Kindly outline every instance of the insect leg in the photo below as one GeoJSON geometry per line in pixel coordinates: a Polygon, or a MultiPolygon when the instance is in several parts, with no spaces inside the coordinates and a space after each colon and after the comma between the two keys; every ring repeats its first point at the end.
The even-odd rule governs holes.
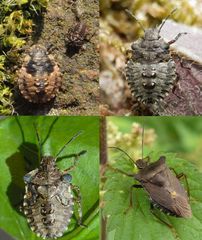
{"type": "Polygon", "coordinates": [[[184,178],[185,180],[187,193],[188,195],[188,197],[190,197],[190,193],[189,186],[188,182],[187,177],[184,173],[179,173],[179,174],[174,170],[176,169],[170,168],[170,170],[172,170],[175,174],[178,179],[180,179],[184,178]]]}
{"type": "Polygon", "coordinates": [[[155,213],[153,204],[151,202],[150,205],[150,210],[151,212],[157,219],[158,220],[161,222],[162,222],[168,226],[169,228],[173,228],[172,225],[171,225],[165,221],[163,220],[155,213]]]}
{"type": "Polygon", "coordinates": [[[170,168],[169,166],[169,169],[173,171],[177,177],[178,174],[175,170],[174,168],[170,168]]]}
{"type": "Polygon", "coordinates": [[[133,197],[132,199],[133,188],[143,188],[142,185],[139,184],[135,184],[131,186],[130,189],[130,207],[134,206],[133,205],[133,197]]]}
{"type": "Polygon", "coordinates": [[[23,212],[25,208],[25,206],[23,206],[23,204],[24,200],[22,199],[17,203],[13,203],[12,205],[15,209],[21,213],[23,213],[23,212]]]}
{"type": "Polygon", "coordinates": [[[107,167],[111,170],[115,172],[118,172],[129,177],[134,177],[134,173],[127,173],[119,169],[115,168],[114,169],[111,165],[107,164],[107,167]]]}
{"type": "Polygon", "coordinates": [[[65,174],[69,171],[73,170],[75,168],[80,156],[86,153],[88,151],[83,150],[85,151],[82,151],[77,154],[70,155],[74,157],[74,160],[73,165],[63,171],[63,174],[65,174]]]}
{"type": "Polygon", "coordinates": [[[182,32],[184,33],[179,33],[174,39],[168,42],[169,46],[170,45],[174,43],[183,35],[187,34],[187,32],[182,32]]]}
{"type": "Polygon", "coordinates": [[[42,144],[39,134],[37,127],[37,124],[35,123],[33,124],[34,126],[37,138],[37,140],[39,147],[39,159],[41,159],[42,153],[42,144]]]}
{"type": "Polygon", "coordinates": [[[79,217],[77,221],[78,221],[78,225],[86,227],[86,225],[82,224],[82,214],[81,199],[81,195],[79,187],[75,185],[72,185],[72,188],[75,193],[76,197],[74,199],[78,206],[78,213],[79,217]]]}
{"type": "Polygon", "coordinates": [[[176,94],[176,89],[178,88],[181,94],[181,90],[182,90],[178,84],[178,87],[176,83],[173,87],[172,92],[178,99],[183,99],[181,98],[183,97],[178,94],[176,94]]]}
{"type": "Polygon", "coordinates": [[[84,132],[80,131],[78,132],[65,143],[63,147],[62,145],[62,147],[56,155],[55,158],[57,159],[59,156],[61,154],[68,144],[75,140],[79,135],[83,133],[84,132]]]}
{"type": "Polygon", "coordinates": [[[133,194],[133,188],[143,188],[142,185],[138,184],[135,184],[131,186],[130,189],[130,204],[128,208],[124,211],[125,215],[129,210],[129,209],[133,207],[133,197],[132,192],[133,194]]]}
{"type": "Polygon", "coordinates": [[[190,198],[190,191],[188,182],[187,177],[184,173],[181,173],[176,176],[178,179],[184,178],[185,180],[186,188],[188,197],[190,198]]]}

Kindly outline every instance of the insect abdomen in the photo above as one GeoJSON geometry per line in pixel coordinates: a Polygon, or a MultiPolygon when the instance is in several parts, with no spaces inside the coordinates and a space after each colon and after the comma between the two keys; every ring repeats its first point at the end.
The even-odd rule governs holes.
{"type": "Polygon", "coordinates": [[[167,63],[163,62],[158,64],[143,64],[129,60],[127,64],[126,71],[126,76],[133,95],[137,100],[139,102],[146,105],[151,105],[152,108],[155,108],[155,104],[164,99],[166,94],[172,89],[174,79],[176,79],[175,65],[173,60],[171,58],[167,63]]]}
{"type": "Polygon", "coordinates": [[[57,238],[63,235],[63,234],[67,229],[73,213],[73,196],[71,190],[70,185],[64,181],[62,181],[56,186],[38,186],[32,185],[28,187],[25,194],[24,204],[24,212],[26,216],[31,229],[33,231],[39,236],[43,238],[57,238]]]}

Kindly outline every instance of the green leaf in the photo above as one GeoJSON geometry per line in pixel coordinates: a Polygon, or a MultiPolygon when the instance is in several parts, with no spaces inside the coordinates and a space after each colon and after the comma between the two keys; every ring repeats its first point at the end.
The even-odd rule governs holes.
{"type": "Polygon", "coordinates": [[[75,208],[75,213],[69,226],[69,231],[65,233],[61,240],[75,239],[82,240],[93,240],[98,239],[99,233],[99,223],[98,219],[99,205],[99,170],[99,143],[98,139],[99,133],[99,119],[96,117],[9,117],[0,121],[0,150],[1,156],[0,167],[1,171],[0,178],[0,199],[1,203],[0,208],[0,227],[16,239],[23,240],[31,240],[40,239],[30,230],[25,217],[18,209],[23,198],[24,188],[23,176],[28,172],[38,167],[39,163],[37,150],[39,146],[37,142],[36,133],[32,123],[36,123],[40,138],[41,138],[43,154],[46,155],[56,156],[63,145],[73,136],[81,130],[84,132],[67,146],[60,156],[57,162],[58,167],[63,170],[72,165],[74,159],[70,154],[77,154],[86,149],[87,153],[80,156],[75,169],[70,172],[72,176],[72,183],[80,187],[82,198],[83,223],[89,227],[86,228],[77,226],[75,219],[79,217],[75,208]]]}
{"type": "MultiPolygon", "coordinates": [[[[104,216],[107,220],[107,224],[108,240],[156,240],[168,239],[171,240],[189,240],[191,239],[198,240],[202,239],[202,174],[196,169],[194,165],[183,159],[176,158],[175,154],[166,154],[152,153],[150,157],[154,162],[162,155],[166,156],[166,162],[168,166],[175,169],[177,173],[183,172],[187,176],[190,192],[190,201],[193,217],[189,219],[185,219],[168,216],[155,209],[155,213],[163,220],[173,226],[170,228],[165,224],[158,220],[150,211],[150,203],[148,195],[144,189],[137,189],[133,188],[132,197],[133,195],[133,207],[129,209],[130,187],[134,184],[139,184],[132,177],[128,177],[117,171],[110,168],[108,168],[105,175],[106,177],[106,181],[104,187],[104,195],[103,199],[104,203],[104,207],[103,212],[104,216]]],[[[119,169],[123,171],[133,173],[137,172],[137,168],[136,170],[129,160],[120,157],[112,166],[116,169],[119,169]]]]}

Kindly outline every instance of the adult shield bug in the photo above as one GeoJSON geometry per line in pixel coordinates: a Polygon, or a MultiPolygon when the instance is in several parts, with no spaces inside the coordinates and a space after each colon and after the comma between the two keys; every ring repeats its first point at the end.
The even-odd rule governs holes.
{"type": "MultiPolygon", "coordinates": [[[[81,196],[79,188],[71,183],[72,176],[68,172],[74,168],[79,157],[75,158],[74,164],[64,171],[60,171],[56,165],[56,161],[58,157],[68,144],[76,138],[82,132],[80,132],[75,135],[63,146],[55,157],[49,156],[43,156],[41,160],[40,167],[28,173],[24,176],[25,188],[25,192],[23,204],[23,210],[32,231],[43,238],[55,238],[61,237],[68,227],[73,213],[73,208],[75,201],[78,205],[78,210],[79,218],[78,222],[81,226],[82,219],[81,200],[81,196]]],[[[41,145],[40,140],[38,133],[37,134],[38,141],[41,149],[41,145]]]]}
{"type": "MultiPolygon", "coordinates": [[[[163,21],[159,27],[154,28],[144,29],[141,23],[137,21],[140,25],[144,32],[144,36],[136,42],[132,43],[131,48],[132,57],[128,60],[125,71],[127,80],[133,96],[134,100],[136,100],[136,104],[133,108],[142,107],[148,109],[152,114],[157,115],[160,110],[164,107],[166,103],[164,99],[169,93],[173,88],[176,82],[177,78],[175,63],[170,54],[170,45],[177,41],[179,37],[187,33],[180,33],[172,40],[166,43],[162,37],[161,39],[160,32],[162,28],[169,16],[173,14],[176,10],[175,8],[168,17],[163,21]]],[[[130,11],[126,10],[131,16],[136,19],[134,15],[130,11]]]]}
{"type": "MultiPolygon", "coordinates": [[[[132,188],[144,188],[148,195],[151,203],[152,211],[154,206],[169,215],[175,216],[177,217],[188,218],[192,216],[191,208],[189,202],[188,194],[180,183],[179,178],[184,176],[187,184],[186,176],[183,174],[173,174],[172,169],[167,166],[166,161],[166,157],[162,156],[156,161],[151,163],[149,162],[150,158],[149,157],[138,159],[140,160],[135,161],[124,151],[121,149],[116,147],[112,147],[117,149],[127,155],[133,165],[136,165],[138,169],[138,173],[128,173],[119,169],[110,166],[110,170],[111,169],[127,176],[133,178],[141,184],[135,184],[131,186],[130,199],[130,208],[133,204],[132,197],[132,188]]],[[[158,218],[154,211],[151,212],[158,218]]],[[[163,221],[165,223],[170,226],[168,223],[163,221]]]]}
{"type": "Polygon", "coordinates": [[[139,172],[133,176],[135,179],[140,182],[141,186],[146,190],[149,195],[152,205],[160,209],[166,213],[177,217],[181,217],[188,218],[192,216],[191,208],[189,204],[187,192],[183,188],[178,179],[171,171],[165,163],[166,159],[163,155],[155,162],[150,164],[144,159],[137,160],[135,163],[139,170],[139,172]]]}

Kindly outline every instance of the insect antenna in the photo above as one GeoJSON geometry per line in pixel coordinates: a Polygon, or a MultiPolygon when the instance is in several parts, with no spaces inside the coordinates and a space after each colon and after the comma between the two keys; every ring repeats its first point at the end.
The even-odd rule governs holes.
{"type": "Polygon", "coordinates": [[[144,125],[143,123],[142,132],[142,158],[143,160],[144,152],[144,125]]]}
{"type": "Polygon", "coordinates": [[[59,151],[56,155],[55,157],[55,161],[61,153],[66,147],[69,143],[76,139],[77,137],[83,133],[83,131],[80,131],[76,133],[71,139],[67,141],[64,145],[59,151]]]}
{"type": "Polygon", "coordinates": [[[39,147],[39,157],[38,155],[40,161],[42,154],[42,144],[41,139],[39,135],[38,128],[37,130],[37,125],[34,121],[33,125],[36,133],[37,140],[39,147]]]}
{"type": "Polygon", "coordinates": [[[165,23],[170,16],[174,14],[174,12],[178,9],[176,8],[174,9],[173,9],[169,15],[163,20],[159,28],[158,33],[159,35],[160,33],[160,32],[165,23]]]}
{"type": "Polygon", "coordinates": [[[136,18],[132,12],[127,9],[125,9],[126,13],[128,14],[137,21],[137,22],[143,30],[145,33],[145,29],[140,21],[136,18]]]}
{"type": "Polygon", "coordinates": [[[130,158],[130,155],[120,148],[118,147],[110,147],[108,148],[116,149],[124,153],[129,159],[133,165],[135,164],[134,160],[133,160],[131,156],[130,158]]]}

